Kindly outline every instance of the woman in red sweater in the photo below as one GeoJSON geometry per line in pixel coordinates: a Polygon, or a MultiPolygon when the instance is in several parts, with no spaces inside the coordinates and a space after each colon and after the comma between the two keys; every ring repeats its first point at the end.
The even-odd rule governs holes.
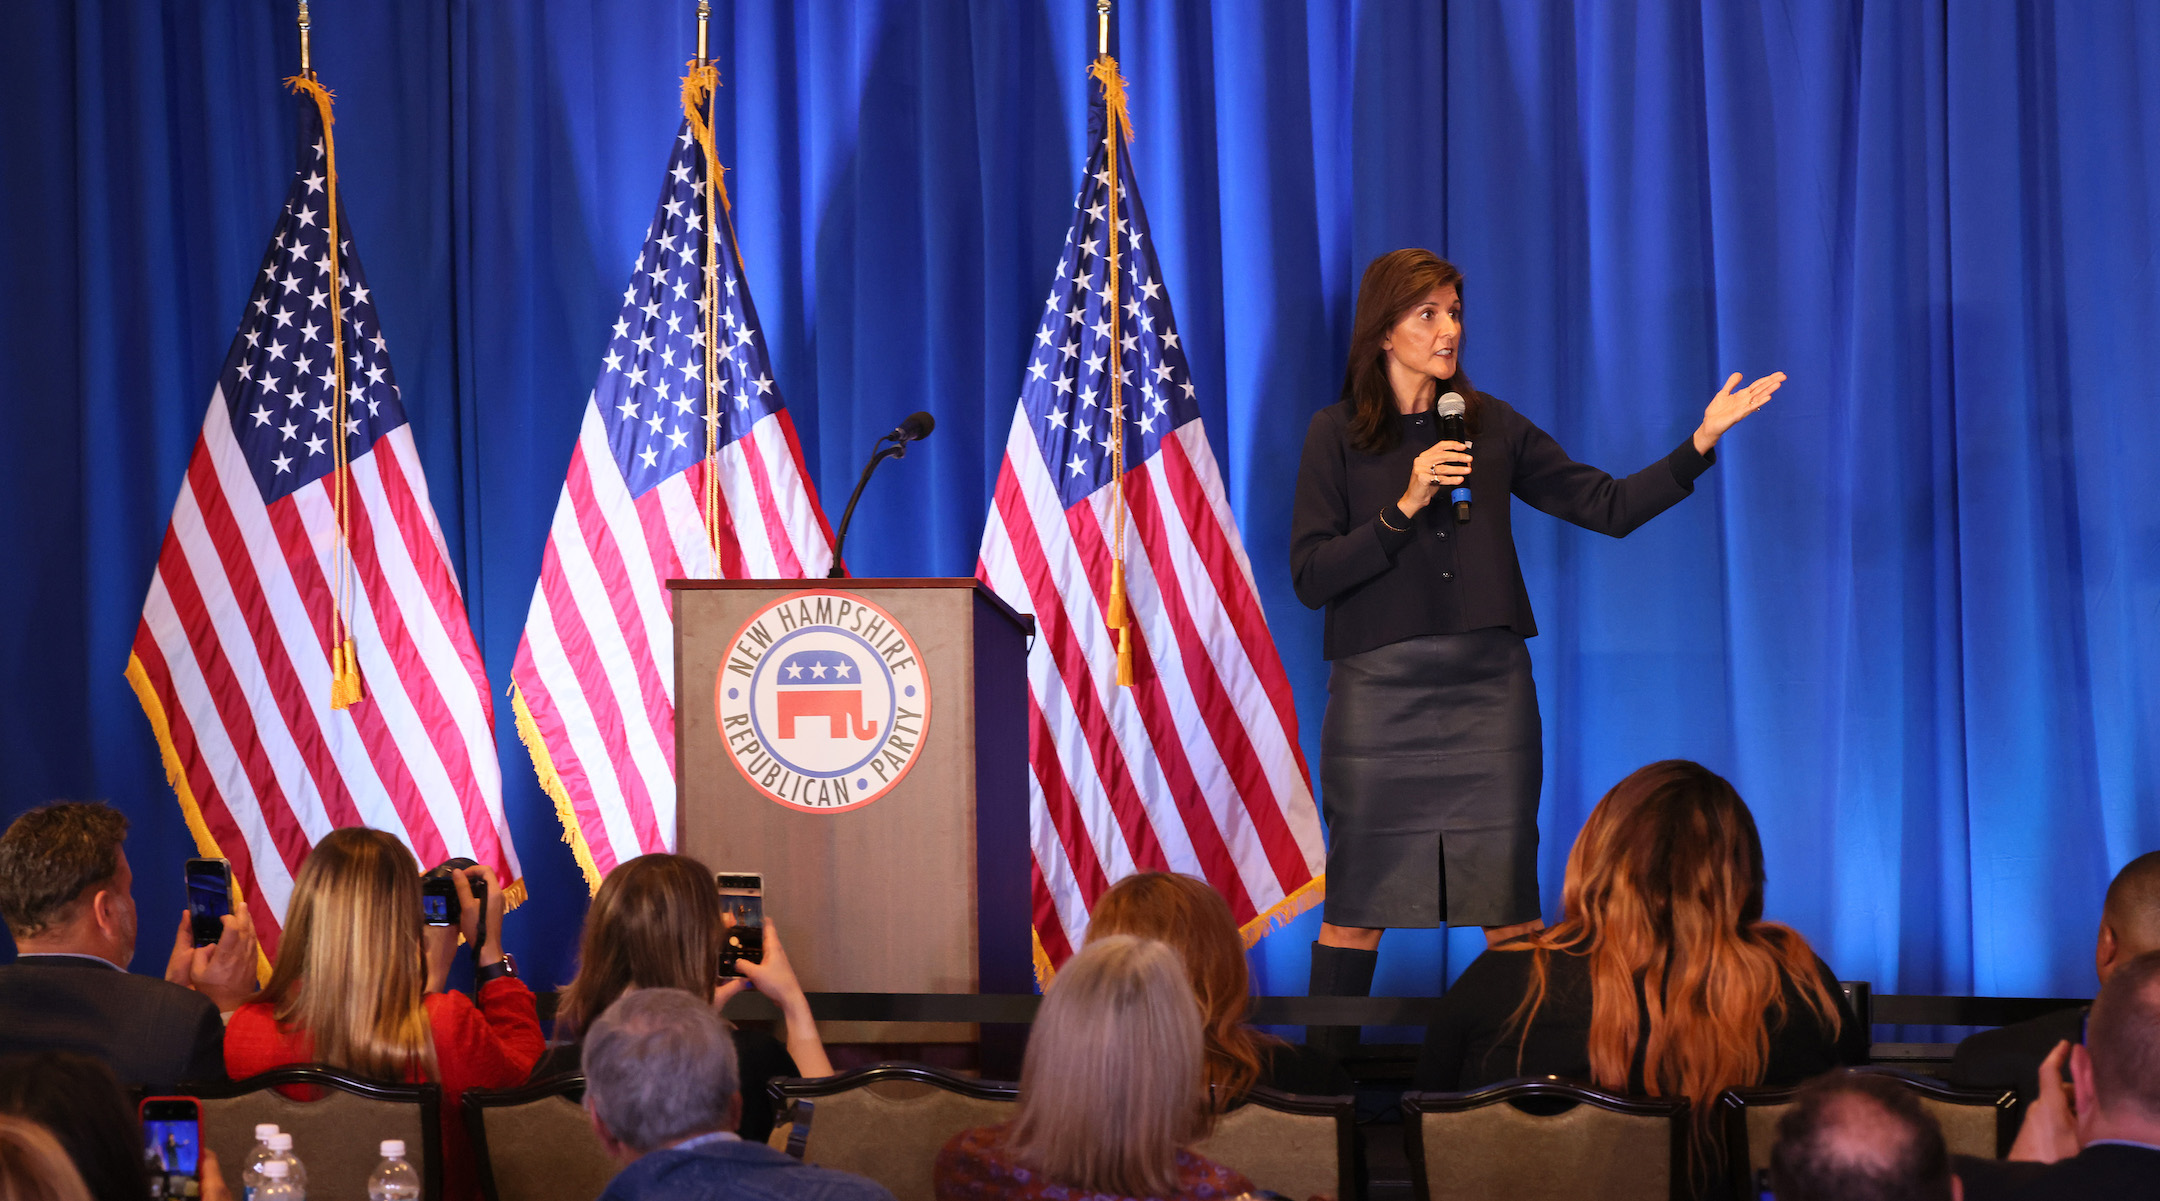
{"type": "Polygon", "coordinates": [[[474,1201],[481,1196],[458,1101],[467,1087],[509,1087],[523,1082],[545,1049],[532,995],[501,950],[502,894],[492,871],[482,866],[456,872],[462,910],[460,927],[423,927],[419,866],[400,841],[386,833],[359,827],[333,831],[313,849],[295,881],[271,979],[257,999],[233,1013],[224,1042],[228,1072],[237,1080],[278,1066],[317,1062],[385,1082],[437,1082],[442,1088],[443,1195],[451,1201],[474,1201]],[[444,987],[461,932],[477,949],[478,1003],[444,987]],[[485,903],[473,899],[467,880],[485,882],[485,903]]]}

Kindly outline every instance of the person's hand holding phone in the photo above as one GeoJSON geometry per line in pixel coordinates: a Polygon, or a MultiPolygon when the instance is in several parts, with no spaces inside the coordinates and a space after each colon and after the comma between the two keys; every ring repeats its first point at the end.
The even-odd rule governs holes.
{"type": "MultiPolygon", "coordinates": [[[[743,957],[736,960],[735,968],[757,991],[771,999],[782,1012],[787,1032],[786,1044],[802,1076],[810,1079],[832,1075],[833,1071],[806,998],[773,923],[768,917],[763,924],[763,952],[761,961],[743,957]]],[[[732,994],[723,986],[715,995],[715,1005],[724,1005],[723,991],[732,994]]]]}
{"type": "Polygon", "coordinates": [[[165,979],[203,994],[214,1002],[222,1013],[231,1013],[252,999],[259,990],[258,971],[259,943],[245,901],[236,895],[232,899],[232,912],[221,917],[222,931],[217,942],[202,946],[195,946],[193,912],[183,909],[172,953],[169,957],[165,979]]]}

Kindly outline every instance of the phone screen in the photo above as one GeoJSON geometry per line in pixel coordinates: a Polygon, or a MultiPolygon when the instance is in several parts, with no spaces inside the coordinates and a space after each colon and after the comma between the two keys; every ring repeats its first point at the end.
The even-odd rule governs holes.
{"type": "Polygon", "coordinates": [[[425,924],[433,926],[449,926],[458,924],[460,917],[460,905],[454,891],[456,880],[444,877],[431,877],[423,879],[422,888],[423,917],[425,924]]]}
{"type": "Polygon", "coordinates": [[[728,930],[723,942],[720,968],[722,976],[729,977],[740,975],[736,968],[737,960],[746,959],[754,963],[763,963],[762,875],[755,873],[717,873],[716,878],[722,911],[733,918],[734,923],[728,930]]]}
{"type": "Polygon", "coordinates": [[[151,1182],[150,1195],[153,1199],[199,1197],[200,1139],[199,1109],[193,1100],[152,1098],[145,1101],[142,1107],[145,1165],[151,1182]]]}
{"type": "Polygon", "coordinates": [[[188,861],[185,871],[185,879],[193,942],[199,947],[219,942],[223,932],[222,918],[232,913],[231,892],[231,871],[227,860],[196,858],[188,861]]]}

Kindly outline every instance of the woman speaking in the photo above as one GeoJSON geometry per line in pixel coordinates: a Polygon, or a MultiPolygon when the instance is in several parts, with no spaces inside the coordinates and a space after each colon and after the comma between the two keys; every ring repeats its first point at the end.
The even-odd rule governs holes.
{"type": "Polygon", "coordinates": [[[1739,390],[1737,373],[1711,401],[1693,435],[1658,462],[1622,480],[1571,459],[1553,438],[1506,404],[1476,391],[1458,363],[1462,336],[1461,272],[1425,249],[1401,249],[1376,258],[1362,277],[1342,397],[1311,419],[1298,476],[1290,554],[1295,590],[1305,605],[1326,608],[1324,654],[1332,663],[1321,750],[1322,797],[1329,834],[1326,911],[1311,963],[1311,995],[1363,995],[1369,992],[1381,934],[1387,927],[1483,926],[1491,945],[1541,927],[1536,870],[1537,812],[1542,776],[1541,727],[1526,640],[1537,633],[1510,530],[1510,496],[1590,530],[1622,537],[1688,495],[1726,429],[1765,403],[1786,377],[1775,373],[1739,390]]]}

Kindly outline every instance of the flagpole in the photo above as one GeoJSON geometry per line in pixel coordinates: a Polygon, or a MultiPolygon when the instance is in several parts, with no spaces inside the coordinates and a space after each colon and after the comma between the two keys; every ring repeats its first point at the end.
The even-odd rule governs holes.
{"type": "Polygon", "coordinates": [[[1098,17],[1098,53],[1105,56],[1109,55],[1109,20],[1111,8],[1111,0],[1097,0],[1096,6],[1098,17]]]}
{"type": "Polygon", "coordinates": [[[710,0],[699,0],[697,11],[697,45],[696,56],[698,65],[702,67],[709,61],[708,46],[708,27],[710,15],[710,0]]]}
{"type": "Polygon", "coordinates": [[[300,62],[300,72],[304,77],[313,78],[314,74],[311,64],[311,48],[310,44],[311,22],[307,0],[299,0],[298,9],[298,19],[300,62]]]}

